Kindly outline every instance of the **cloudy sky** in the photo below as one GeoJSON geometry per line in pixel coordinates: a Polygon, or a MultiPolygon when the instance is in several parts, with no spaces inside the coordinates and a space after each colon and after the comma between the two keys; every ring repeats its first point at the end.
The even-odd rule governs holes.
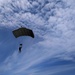
{"type": "Polygon", "coordinates": [[[75,75],[75,0],[0,0],[0,75],[75,75]],[[35,35],[35,37],[34,39],[30,37],[25,37],[17,38],[17,39],[13,36],[12,31],[16,29],[21,27],[22,26],[32,29],[35,35]],[[18,52],[18,48],[20,43],[24,43],[23,44],[22,52],[20,53],[18,52]]]}

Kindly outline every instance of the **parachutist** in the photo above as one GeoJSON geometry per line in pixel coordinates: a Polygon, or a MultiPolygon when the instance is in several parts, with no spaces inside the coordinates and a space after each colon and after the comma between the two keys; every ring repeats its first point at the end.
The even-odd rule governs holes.
{"type": "Polygon", "coordinates": [[[22,46],[22,44],[20,44],[19,48],[19,52],[21,52],[22,46]]]}
{"type": "MultiPolygon", "coordinates": [[[[25,27],[22,27],[21,25],[21,27],[17,29],[12,31],[12,32],[16,39],[17,38],[23,36],[29,36],[33,38],[34,38],[34,34],[32,30],[25,27]]],[[[21,52],[22,46],[22,44],[20,44],[19,48],[19,52],[21,52]]]]}

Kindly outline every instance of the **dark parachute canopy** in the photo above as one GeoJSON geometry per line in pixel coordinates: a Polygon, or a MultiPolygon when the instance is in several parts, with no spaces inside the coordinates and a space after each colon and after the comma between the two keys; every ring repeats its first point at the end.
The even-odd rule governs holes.
{"type": "Polygon", "coordinates": [[[13,31],[12,31],[15,37],[17,38],[21,36],[29,36],[33,38],[34,38],[34,34],[32,30],[24,27],[20,27],[22,28],[17,29],[13,31]]]}

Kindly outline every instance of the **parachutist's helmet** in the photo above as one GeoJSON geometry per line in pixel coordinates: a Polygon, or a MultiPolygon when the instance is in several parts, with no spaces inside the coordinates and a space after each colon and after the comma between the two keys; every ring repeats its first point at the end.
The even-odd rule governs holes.
{"type": "Polygon", "coordinates": [[[22,46],[22,44],[19,45],[22,46]]]}

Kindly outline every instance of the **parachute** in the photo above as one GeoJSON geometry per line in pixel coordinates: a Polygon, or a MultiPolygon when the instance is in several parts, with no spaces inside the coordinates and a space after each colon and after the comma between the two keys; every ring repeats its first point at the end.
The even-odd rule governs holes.
{"type": "MultiPolygon", "coordinates": [[[[34,34],[32,30],[25,27],[20,27],[22,28],[19,28],[15,30],[12,31],[12,32],[16,39],[17,38],[23,36],[29,36],[33,38],[34,38],[34,34]]],[[[19,48],[19,52],[21,52],[22,44],[23,43],[20,43],[19,48]]]]}
{"type": "Polygon", "coordinates": [[[24,27],[22,27],[13,31],[14,36],[17,38],[21,36],[29,36],[33,38],[34,38],[34,34],[32,30],[24,27]]]}

